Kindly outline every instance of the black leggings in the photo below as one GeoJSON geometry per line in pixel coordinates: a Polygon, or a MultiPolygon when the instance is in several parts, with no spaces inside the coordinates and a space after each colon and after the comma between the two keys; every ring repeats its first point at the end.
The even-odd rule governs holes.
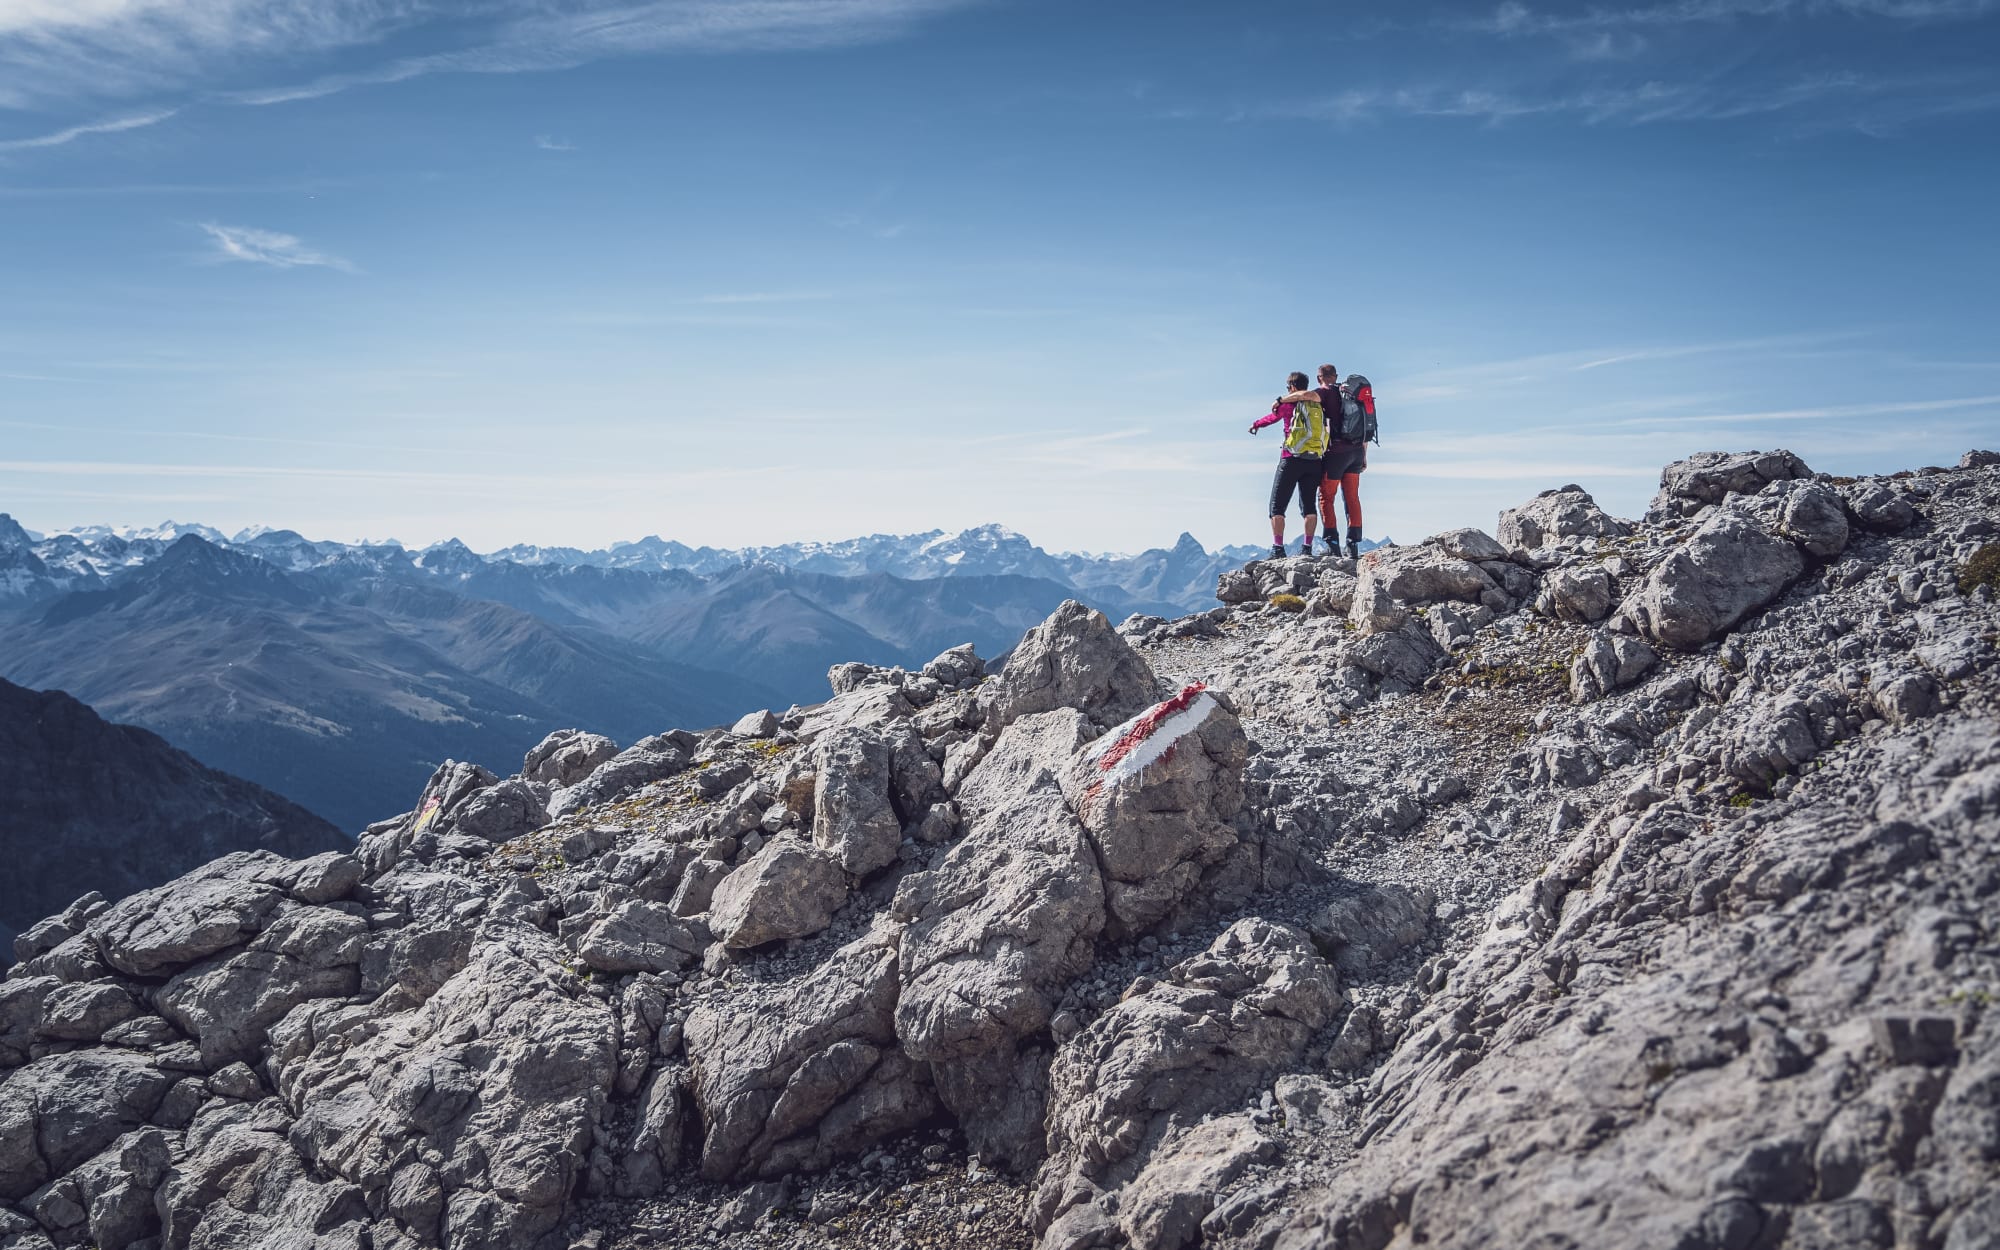
{"type": "Polygon", "coordinates": [[[1287,499],[1295,490],[1299,501],[1299,510],[1302,517],[1316,515],[1317,496],[1323,475],[1323,465],[1320,458],[1294,456],[1280,459],[1274,479],[1268,515],[1276,517],[1283,514],[1287,499]]]}

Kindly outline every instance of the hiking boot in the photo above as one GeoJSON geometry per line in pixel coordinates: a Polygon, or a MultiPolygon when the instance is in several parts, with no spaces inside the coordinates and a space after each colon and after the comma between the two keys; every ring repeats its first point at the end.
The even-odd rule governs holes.
{"type": "Polygon", "coordinates": [[[1361,557],[1362,553],[1358,539],[1349,539],[1345,548],[1345,558],[1357,560],[1361,557]]]}
{"type": "Polygon", "coordinates": [[[1285,546],[1281,543],[1274,543],[1271,548],[1271,558],[1275,560],[1283,559],[1287,556],[1285,546]]]}

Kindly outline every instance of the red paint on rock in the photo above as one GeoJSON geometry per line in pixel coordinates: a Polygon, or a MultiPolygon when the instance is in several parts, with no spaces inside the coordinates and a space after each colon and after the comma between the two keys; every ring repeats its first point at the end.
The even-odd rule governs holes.
{"type": "Polygon", "coordinates": [[[1100,771],[1109,771],[1127,755],[1151,737],[1165,720],[1188,707],[1206,688],[1204,683],[1196,682],[1188,685],[1177,695],[1156,705],[1138,719],[1131,728],[1109,747],[1099,758],[1098,765],[1100,771]]]}

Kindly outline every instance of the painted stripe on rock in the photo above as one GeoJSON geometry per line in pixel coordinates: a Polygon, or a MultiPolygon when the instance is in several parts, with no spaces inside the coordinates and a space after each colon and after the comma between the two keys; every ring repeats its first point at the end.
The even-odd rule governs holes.
{"type": "Polygon", "coordinates": [[[1142,772],[1146,767],[1170,754],[1178,740],[1195,731],[1217,707],[1217,702],[1202,683],[1194,683],[1183,689],[1178,695],[1155,706],[1108,735],[1106,744],[1096,753],[1094,762],[1102,775],[1092,789],[1097,790],[1108,784],[1115,785],[1142,772]]]}

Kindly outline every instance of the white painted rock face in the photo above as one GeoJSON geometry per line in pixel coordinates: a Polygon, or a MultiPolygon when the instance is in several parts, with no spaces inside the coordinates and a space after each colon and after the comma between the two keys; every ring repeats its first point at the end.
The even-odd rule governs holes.
{"type": "Polygon", "coordinates": [[[1220,861],[1238,841],[1229,821],[1241,807],[1247,740],[1228,698],[1197,683],[1119,725],[1078,752],[1063,778],[1064,792],[1091,837],[1107,880],[1108,901],[1114,922],[1136,932],[1165,918],[1198,882],[1204,869],[1220,861]]]}

